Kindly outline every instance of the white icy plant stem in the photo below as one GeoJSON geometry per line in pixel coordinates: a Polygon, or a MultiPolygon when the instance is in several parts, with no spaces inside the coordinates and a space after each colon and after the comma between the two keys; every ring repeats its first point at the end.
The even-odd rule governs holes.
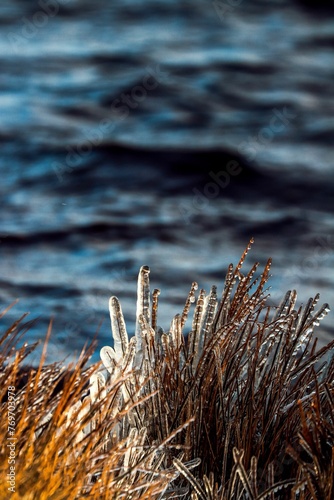
{"type": "MultiPolygon", "coordinates": [[[[136,351],[136,338],[134,337],[129,340],[127,332],[124,318],[119,300],[114,296],[109,299],[109,307],[112,333],[114,342],[114,348],[109,346],[105,346],[101,349],[100,354],[101,359],[111,378],[111,382],[115,382],[120,376],[124,377],[132,371],[133,367],[133,363],[136,351]]],[[[123,399],[126,404],[129,401],[130,397],[129,391],[125,380],[122,386],[123,399]]],[[[130,384],[130,375],[129,378],[128,384],[130,384]]]]}
{"type": "Polygon", "coordinates": [[[142,325],[145,321],[149,326],[150,322],[150,291],[149,276],[150,270],[148,266],[141,266],[138,277],[137,294],[136,322],[136,329],[135,334],[137,343],[135,361],[135,367],[140,367],[142,364],[143,358],[142,325]]]}

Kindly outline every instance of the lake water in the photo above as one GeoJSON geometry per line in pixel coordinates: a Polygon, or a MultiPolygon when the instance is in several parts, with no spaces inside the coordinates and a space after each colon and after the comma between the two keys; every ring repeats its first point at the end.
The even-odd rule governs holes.
{"type": "MultiPolygon", "coordinates": [[[[2,319],[4,327],[28,310],[30,319],[39,318],[29,331],[27,339],[44,338],[51,316],[54,320],[48,360],[58,360],[77,352],[98,332],[98,348],[111,342],[108,308],[109,295],[120,297],[130,333],[134,330],[137,274],[141,265],[150,265],[152,286],[160,289],[159,324],[167,330],[173,315],[181,311],[192,280],[208,290],[213,283],[221,290],[228,263],[237,261],[252,235],[256,241],[244,268],[248,270],[257,259],[263,266],[269,256],[273,258],[271,302],[277,303],[287,289],[296,288],[302,303],[319,291],[322,301],[334,306],[334,183],[333,166],[334,92],[334,17],[319,7],[304,9],[303,2],[273,1],[130,1],[43,1],[38,2],[1,2],[0,151],[1,196],[0,297],[3,308],[19,297],[19,303],[2,319]]],[[[334,337],[331,313],[320,327],[321,344],[334,337]]]]}

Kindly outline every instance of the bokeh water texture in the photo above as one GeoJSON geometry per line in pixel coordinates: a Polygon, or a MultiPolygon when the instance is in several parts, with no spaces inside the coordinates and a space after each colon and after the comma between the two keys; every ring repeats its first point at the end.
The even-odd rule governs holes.
{"type": "MultiPolygon", "coordinates": [[[[167,330],[172,316],[181,310],[193,279],[206,289],[215,283],[220,291],[229,262],[236,262],[251,236],[256,238],[245,268],[258,259],[263,266],[269,256],[273,257],[271,302],[277,303],[287,289],[297,288],[300,303],[320,292],[322,301],[334,306],[333,136],[334,86],[334,17],[324,9],[286,1],[134,1],[2,1],[0,8],[1,24],[0,127],[1,219],[0,300],[3,308],[19,297],[20,301],[7,315],[4,325],[28,310],[31,318],[40,317],[29,332],[28,339],[43,338],[51,317],[55,318],[48,360],[60,359],[77,351],[98,332],[98,348],[111,342],[107,305],[110,294],[120,297],[130,333],[134,330],[137,272],[143,263],[151,267],[152,286],[161,289],[159,316],[161,326],[167,330]]],[[[321,344],[334,337],[331,315],[323,322],[321,344]]]]}

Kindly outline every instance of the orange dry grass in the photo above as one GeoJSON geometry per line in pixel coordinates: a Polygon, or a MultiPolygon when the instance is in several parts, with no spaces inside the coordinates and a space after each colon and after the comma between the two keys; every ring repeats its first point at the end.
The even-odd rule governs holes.
{"type": "Polygon", "coordinates": [[[154,471],[153,460],[155,449],[146,450],[141,446],[135,433],[121,442],[115,442],[111,439],[116,425],[125,418],[128,410],[118,411],[111,415],[110,408],[122,381],[117,382],[103,401],[98,398],[94,403],[88,396],[82,403],[81,398],[87,391],[87,384],[91,376],[98,371],[99,365],[83,370],[90,354],[89,350],[83,354],[73,368],[64,370],[58,363],[43,367],[43,355],[38,370],[29,370],[27,385],[19,389],[22,384],[22,374],[21,365],[30,349],[23,347],[17,350],[14,361],[6,364],[7,359],[20,337],[20,320],[8,330],[0,341],[1,352],[0,357],[1,375],[0,398],[1,404],[0,434],[2,438],[0,445],[0,499],[50,500],[73,499],[117,499],[156,498],[166,487],[172,478],[171,472],[154,471]],[[9,444],[10,430],[15,426],[15,492],[9,490],[10,484],[7,480],[10,466],[9,444]],[[9,405],[8,396],[15,392],[15,408],[11,413],[16,417],[10,428],[8,417],[9,405]],[[54,391],[57,385],[63,389],[54,391]],[[90,432],[83,433],[89,426],[90,432]],[[125,468],[124,459],[129,462],[125,468]]]}

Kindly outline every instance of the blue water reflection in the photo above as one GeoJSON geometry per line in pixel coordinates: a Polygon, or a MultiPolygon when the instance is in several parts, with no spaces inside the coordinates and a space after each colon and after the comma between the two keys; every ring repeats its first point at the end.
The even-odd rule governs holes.
{"type": "MultiPolygon", "coordinates": [[[[161,288],[160,324],[166,329],[173,314],[180,311],[191,282],[195,279],[206,289],[213,283],[221,286],[227,265],[236,261],[251,236],[257,237],[249,262],[274,257],[272,302],[277,302],[287,288],[298,288],[302,302],[320,290],[323,301],[334,304],[333,141],[334,20],[323,9],[287,1],[215,2],[229,7],[224,14],[210,2],[189,1],[127,2],[46,0],[38,2],[5,2],[0,5],[1,23],[0,127],[1,219],[0,299],[4,307],[19,296],[20,302],[8,316],[8,322],[26,310],[41,319],[30,331],[31,338],[42,338],[50,318],[54,316],[54,341],[49,356],[67,355],[80,348],[99,329],[99,346],[110,342],[107,304],[110,293],[121,297],[130,332],[134,323],[136,275],[140,266],[147,263],[152,269],[153,286],[161,288]]],[[[330,320],[325,320],[321,342],[334,335],[330,320]]]]}

